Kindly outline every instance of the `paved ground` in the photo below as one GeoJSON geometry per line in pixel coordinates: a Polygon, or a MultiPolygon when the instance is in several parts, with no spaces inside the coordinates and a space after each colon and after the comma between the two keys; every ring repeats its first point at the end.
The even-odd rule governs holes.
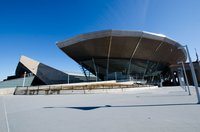
{"type": "Polygon", "coordinates": [[[154,89],[138,90],[120,93],[83,94],[67,95],[57,95],[13,96],[0,96],[0,132],[67,132],[65,131],[74,132],[124,132],[128,131],[149,132],[200,132],[200,105],[196,105],[196,98],[193,86],[192,89],[192,96],[190,96],[179,87],[174,87],[172,88],[160,88],[154,89]]]}

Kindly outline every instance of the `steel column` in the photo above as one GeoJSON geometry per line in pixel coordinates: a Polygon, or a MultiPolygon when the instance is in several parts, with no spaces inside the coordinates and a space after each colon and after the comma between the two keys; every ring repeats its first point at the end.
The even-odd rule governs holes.
{"type": "Polygon", "coordinates": [[[191,95],[191,94],[190,90],[187,76],[184,64],[185,63],[181,62],[184,74],[187,86],[189,95],[191,95]]]}
{"type": "Polygon", "coordinates": [[[134,50],[131,55],[131,57],[129,61],[128,72],[128,76],[130,74],[130,70],[132,59],[136,52],[141,42],[143,36],[143,32],[138,42],[137,43],[137,44],[134,50]]]}
{"type": "Polygon", "coordinates": [[[111,33],[109,44],[107,57],[107,61],[106,74],[106,80],[108,80],[109,66],[110,53],[112,41],[112,35],[111,33]]]}

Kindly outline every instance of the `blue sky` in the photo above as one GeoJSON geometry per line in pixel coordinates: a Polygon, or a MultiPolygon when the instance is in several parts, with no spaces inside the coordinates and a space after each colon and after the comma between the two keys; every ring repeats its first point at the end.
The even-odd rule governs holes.
{"type": "Polygon", "coordinates": [[[196,48],[198,53],[200,54],[200,0],[0,0],[0,58],[1,62],[0,67],[0,81],[10,75],[14,74],[16,66],[21,55],[24,55],[37,60],[51,66],[64,71],[80,72],[80,69],[75,62],[58,49],[55,44],[58,41],[64,40],[79,34],[93,31],[109,29],[136,30],[154,32],[163,34],[179,42],[184,45],[188,44],[193,60],[195,60],[194,48],[196,48]]]}

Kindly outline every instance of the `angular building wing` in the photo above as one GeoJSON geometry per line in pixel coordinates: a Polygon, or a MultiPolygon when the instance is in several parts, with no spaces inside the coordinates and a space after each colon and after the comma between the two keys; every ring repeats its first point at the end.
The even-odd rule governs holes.
{"type": "MultiPolygon", "coordinates": [[[[22,55],[17,66],[14,76],[10,76],[5,80],[1,82],[0,83],[0,88],[12,87],[21,86],[28,86],[43,85],[60,84],[73,83],[82,82],[86,81],[85,76],[78,74],[76,74],[66,73],[56,69],[44,64],[32,59],[22,55]]],[[[93,77],[91,77],[91,81],[93,81],[96,79],[93,77]]]]}
{"type": "Polygon", "coordinates": [[[63,72],[46,65],[35,60],[29,58],[25,56],[23,56],[21,57],[16,70],[16,75],[22,76],[26,71],[26,74],[32,74],[36,77],[35,80],[37,85],[40,84],[58,84],[67,83],[68,79],[67,80],[68,76],[67,74],[63,72]]]}

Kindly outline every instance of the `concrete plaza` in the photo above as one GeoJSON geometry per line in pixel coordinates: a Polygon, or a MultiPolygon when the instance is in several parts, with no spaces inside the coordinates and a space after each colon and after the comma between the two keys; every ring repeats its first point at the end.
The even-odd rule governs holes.
{"type": "Polygon", "coordinates": [[[191,87],[192,96],[190,96],[180,87],[164,87],[162,88],[156,88],[152,89],[148,88],[142,89],[135,89],[131,91],[124,91],[113,93],[78,94],[58,95],[20,95],[12,96],[14,95],[0,96],[0,132],[67,132],[65,131],[74,132],[124,132],[128,131],[149,132],[200,132],[200,105],[196,104],[197,101],[194,87],[191,87]]]}

